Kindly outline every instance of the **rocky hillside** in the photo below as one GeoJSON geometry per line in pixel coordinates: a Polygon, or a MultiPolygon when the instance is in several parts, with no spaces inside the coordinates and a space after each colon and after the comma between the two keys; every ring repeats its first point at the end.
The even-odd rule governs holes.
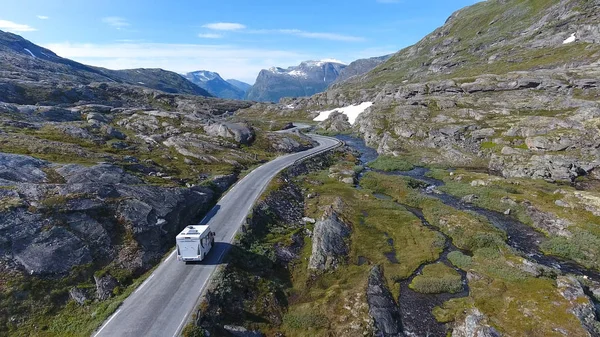
{"type": "Polygon", "coordinates": [[[253,126],[241,119],[232,122],[228,117],[236,110],[249,107],[252,103],[189,95],[179,95],[123,84],[92,83],[69,88],[70,84],[54,88],[49,97],[72,97],[75,103],[35,100],[43,94],[22,87],[17,93],[35,105],[0,102],[0,302],[0,335],[30,336],[52,331],[54,335],[90,335],[143,279],[144,273],[153,267],[173,245],[174,236],[186,225],[198,221],[224,191],[236,181],[240,172],[283,153],[299,151],[312,147],[313,143],[301,135],[270,132],[275,126],[253,126]]]}
{"type": "Polygon", "coordinates": [[[216,97],[228,99],[243,99],[247,91],[239,88],[235,85],[226,81],[217,73],[203,70],[187,73],[185,76],[186,79],[204,89],[212,95],[216,97]]]}
{"type": "Polygon", "coordinates": [[[211,96],[207,92],[175,73],[158,69],[111,70],[84,65],[71,60],[59,57],[54,52],[36,45],[15,34],[0,31],[0,101],[29,104],[51,99],[73,102],[77,100],[87,98],[85,92],[94,90],[85,87],[95,83],[106,83],[120,85],[129,85],[154,89],[169,93],[187,94],[205,96],[211,96]]]}
{"type": "Polygon", "coordinates": [[[307,61],[303,62],[298,66],[293,66],[286,69],[277,67],[261,70],[254,85],[247,93],[246,98],[249,100],[265,102],[277,102],[284,97],[298,97],[309,96],[323,91],[332,83],[337,79],[340,72],[347,66],[337,61],[333,61],[326,60],[322,61],[307,61]]]}
{"type": "Polygon", "coordinates": [[[294,101],[294,106],[280,106],[280,112],[290,115],[310,113],[328,107],[339,107],[369,101],[375,104],[359,117],[352,128],[381,153],[399,154],[422,149],[418,154],[423,162],[464,166],[484,166],[507,177],[529,177],[553,180],[572,181],[582,176],[595,177],[600,160],[597,150],[598,138],[596,120],[600,115],[600,106],[597,100],[600,90],[598,61],[600,57],[599,2],[578,0],[547,1],[537,0],[484,1],[454,13],[444,25],[415,45],[400,51],[386,62],[365,75],[357,76],[325,93],[294,101]]]}

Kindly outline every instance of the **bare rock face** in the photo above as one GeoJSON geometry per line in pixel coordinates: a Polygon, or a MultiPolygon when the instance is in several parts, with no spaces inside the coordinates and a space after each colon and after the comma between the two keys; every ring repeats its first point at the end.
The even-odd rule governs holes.
{"type": "Polygon", "coordinates": [[[255,135],[253,130],[248,126],[242,124],[234,123],[217,123],[206,125],[203,130],[209,135],[214,137],[218,137],[229,138],[234,139],[237,143],[247,144],[251,143],[254,139],[255,135]]]}
{"type": "Polygon", "coordinates": [[[594,305],[584,292],[582,287],[578,280],[571,276],[559,276],[557,279],[557,285],[559,293],[566,299],[571,302],[572,307],[568,310],[572,313],[580,320],[584,328],[589,332],[588,336],[600,336],[600,328],[596,320],[596,313],[594,305]]]}
{"type": "Polygon", "coordinates": [[[349,249],[348,244],[346,241],[350,234],[350,227],[339,218],[338,214],[333,207],[329,207],[325,212],[321,220],[316,223],[313,234],[313,240],[312,253],[309,262],[309,269],[321,271],[334,270],[341,263],[345,260],[349,249]]]}
{"type": "Polygon", "coordinates": [[[479,310],[475,308],[470,311],[462,322],[458,322],[454,327],[452,334],[452,337],[498,337],[503,336],[492,327],[488,325],[486,316],[482,314],[479,310]]]}
{"type": "Polygon", "coordinates": [[[375,326],[376,330],[373,336],[382,337],[399,337],[403,336],[400,310],[387,286],[380,266],[376,266],[371,269],[368,281],[367,292],[367,300],[369,307],[369,313],[375,322],[375,326]]]}

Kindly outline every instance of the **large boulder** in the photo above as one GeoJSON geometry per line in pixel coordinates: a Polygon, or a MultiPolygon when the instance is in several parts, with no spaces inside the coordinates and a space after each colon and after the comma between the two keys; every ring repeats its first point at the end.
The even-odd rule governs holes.
{"type": "Polygon", "coordinates": [[[117,280],[110,274],[106,274],[101,276],[95,275],[94,278],[96,285],[96,295],[99,300],[105,300],[109,298],[113,294],[113,290],[119,285],[117,280]]]}
{"type": "Polygon", "coordinates": [[[374,335],[378,337],[399,337],[403,336],[400,310],[386,284],[381,267],[377,265],[371,269],[368,280],[367,291],[367,300],[369,307],[369,313],[375,322],[375,326],[376,330],[374,335]]]}
{"type": "Polygon", "coordinates": [[[237,143],[247,144],[251,143],[254,139],[255,136],[254,131],[252,128],[246,125],[237,123],[229,123],[226,122],[222,123],[215,123],[204,126],[204,130],[209,136],[218,137],[229,138],[234,139],[237,143]]]}
{"type": "Polygon", "coordinates": [[[313,147],[316,143],[309,138],[299,133],[290,134],[288,133],[269,133],[267,137],[272,148],[275,152],[292,153],[304,151],[313,147]]]}
{"type": "Polygon", "coordinates": [[[315,224],[313,236],[312,253],[309,262],[309,269],[323,271],[336,269],[338,265],[344,262],[347,256],[349,249],[347,240],[350,235],[350,227],[340,219],[338,214],[333,207],[329,207],[325,212],[322,219],[315,224]]]}
{"type": "Polygon", "coordinates": [[[318,128],[329,132],[338,133],[350,130],[352,126],[349,121],[348,116],[336,110],[330,114],[326,120],[318,124],[318,128]]]}

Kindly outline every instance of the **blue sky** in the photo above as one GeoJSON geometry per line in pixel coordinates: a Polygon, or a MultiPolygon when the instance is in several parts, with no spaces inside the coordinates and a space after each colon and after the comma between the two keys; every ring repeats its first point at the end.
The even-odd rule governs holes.
{"type": "Polygon", "coordinates": [[[73,59],[83,63],[115,69],[157,67],[182,73],[201,69],[219,72],[225,78],[234,78],[253,83],[260,69],[276,66],[284,67],[295,65],[304,60],[334,58],[348,63],[356,59],[393,53],[416,42],[442,24],[453,11],[477,2],[477,0],[353,0],[349,1],[267,0],[94,0],[3,0],[0,16],[0,30],[11,31],[52,50],[61,56],[73,59]]]}

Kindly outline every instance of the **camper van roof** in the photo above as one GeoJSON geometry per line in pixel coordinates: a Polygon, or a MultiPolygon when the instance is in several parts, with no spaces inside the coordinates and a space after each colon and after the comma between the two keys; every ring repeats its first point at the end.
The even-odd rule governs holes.
{"type": "Polygon", "coordinates": [[[209,226],[207,225],[187,225],[178,236],[198,236],[209,230],[209,226]]]}

